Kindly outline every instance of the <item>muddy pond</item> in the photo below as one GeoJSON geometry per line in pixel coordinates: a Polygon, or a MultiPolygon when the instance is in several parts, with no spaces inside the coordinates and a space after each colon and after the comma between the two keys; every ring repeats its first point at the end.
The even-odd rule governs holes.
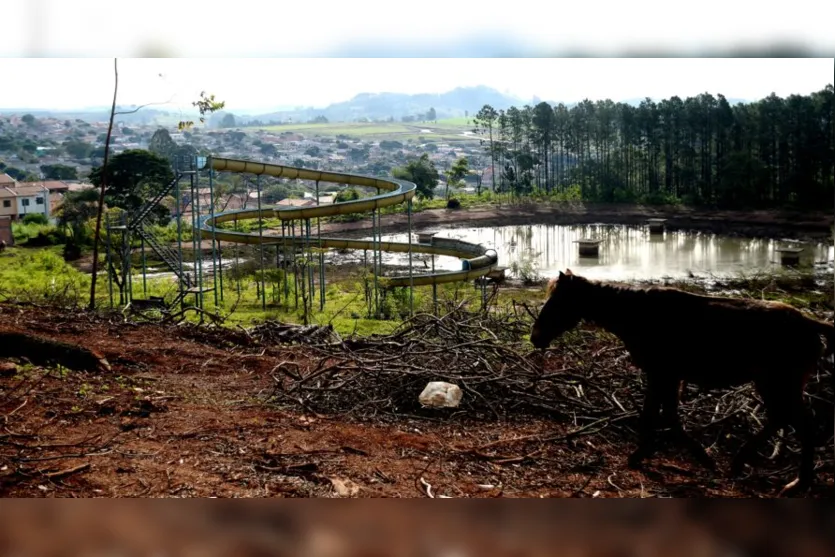
{"type": "MultiPolygon", "coordinates": [[[[801,248],[798,268],[822,274],[835,272],[835,246],[821,242],[800,242],[792,240],[734,237],[695,231],[667,230],[662,235],[650,234],[646,226],[601,224],[589,225],[558,225],[535,224],[494,227],[472,227],[420,229],[421,233],[433,233],[438,237],[458,239],[482,245],[497,252],[500,266],[506,268],[508,276],[515,278],[534,275],[549,277],[566,268],[593,279],[626,281],[654,279],[700,277],[729,278],[781,269],[779,248],[801,248]],[[577,240],[591,238],[600,240],[597,257],[580,256],[577,240]]],[[[363,262],[363,252],[330,250],[325,257],[326,265],[359,264],[363,262]]],[[[435,270],[460,270],[462,262],[455,257],[435,256],[435,270]]],[[[383,252],[383,265],[397,267],[408,265],[408,254],[383,252]]],[[[413,258],[415,273],[426,273],[432,269],[432,256],[414,253],[413,258]]],[[[225,245],[223,267],[227,269],[236,266],[234,248],[225,245]]],[[[258,258],[253,259],[253,248],[242,249],[237,263],[255,265],[258,258]]],[[[406,233],[383,234],[383,240],[407,242],[406,233]]],[[[149,269],[148,278],[174,276],[166,269],[149,269]]],[[[212,260],[209,256],[203,260],[203,273],[211,273],[212,260]]],[[[269,254],[264,262],[269,266],[275,266],[269,254]]],[[[187,268],[193,267],[187,256],[185,264],[187,268]]],[[[273,253],[274,247],[268,247],[268,253],[273,253]]],[[[417,242],[416,230],[412,241],[417,242]]]]}

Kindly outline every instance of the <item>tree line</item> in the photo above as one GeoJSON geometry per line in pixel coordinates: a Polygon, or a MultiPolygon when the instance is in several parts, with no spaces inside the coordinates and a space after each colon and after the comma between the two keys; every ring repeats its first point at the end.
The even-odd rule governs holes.
{"type": "Polygon", "coordinates": [[[730,104],[724,96],[706,93],[684,99],[676,96],[657,102],[647,98],[637,106],[608,100],[593,102],[587,99],[569,108],[561,103],[555,106],[542,102],[536,105],[497,110],[487,104],[474,116],[475,132],[481,136],[494,190],[515,195],[526,195],[535,191],[562,192],[575,187],[584,200],[602,202],[682,202],[687,204],[732,207],[832,207],[835,148],[834,90],[831,84],[816,93],[781,98],[774,94],[755,102],[730,104]]]}

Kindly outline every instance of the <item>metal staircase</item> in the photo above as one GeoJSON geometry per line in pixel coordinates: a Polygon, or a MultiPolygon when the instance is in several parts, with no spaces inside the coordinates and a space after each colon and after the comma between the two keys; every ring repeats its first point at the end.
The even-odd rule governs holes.
{"type": "MultiPolygon", "coordinates": [[[[190,157],[182,160],[171,160],[175,176],[171,181],[152,198],[147,201],[135,214],[127,225],[128,231],[137,233],[151,248],[162,261],[177,277],[181,285],[180,292],[170,306],[176,306],[196,285],[195,276],[185,270],[179,253],[159,240],[156,236],[145,227],[145,222],[151,213],[175,188],[180,180],[187,175],[197,173],[193,161],[190,157]]],[[[176,200],[178,212],[180,210],[181,200],[176,200]]]]}
{"type": "Polygon", "coordinates": [[[191,274],[185,271],[180,261],[179,254],[171,248],[162,244],[153,234],[146,230],[144,226],[139,226],[136,230],[140,236],[153,250],[167,266],[171,269],[186,288],[191,288],[194,282],[191,274]]]}
{"type": "MultiPolygon", "coordinates": [[[[113,218],[106,216],[108,273],[121,273],[121,282],[115,277],[119,288],[120,304],[126,300],[129,305],[133,302],[130,265],[131,245],[131,237],[137,235],[142,239],[178,279],[179,292],[171,303],[166,305],[170,308],[180,305],[187,295],[195,295],[195,306],[202,308],[204,294],[215,289],[213,281],[210,287],[203,287],[201,268],[195,259],[195,270],[187,271],[182,259],[182,253],[157,237],[147,225],[148,218],[154,210],[176,188],[179,193],[178,182],[186,176],[191,176],[191,183],[187,188],[193,195],[198,184],[196,180],[199,169],[205,168],[207,159],[203,157],[174,157],[170,160],[174,171],[174,178],[144,204],[132,215],[123,212],[113,218]],[[121,269],[117,269],[113,263],[114,256],[116,261],[122,261],[121,269]]],[[[143,303],[150,302],[158,303],[161,301],[152,297],[148,300],[136,300],[143,303]]],[[[112,282],[108,281],[112,308],[113,298],[112,282]]],[[[176,200],[178,214],[182,209],[182,199],[176,200]]],[[[210,279],[215,280],[216,270],[213,265],[210,279]]],[[[195,257],[201,254],[198,249],[195,257]]]]}
{"type": "MultiPolygon", "coordinates": [[[[153,209],[157,207],[160,203],[174,188],[179,180],[183,177],[183,173],[177,171],[173,180],[155,196],[144,204],[128,224],[128,230],[135,230],[140,227],[145,219],[146,219],[153,209]]],[[[179,207],[179,199],[177,202],[179,207]]]]}

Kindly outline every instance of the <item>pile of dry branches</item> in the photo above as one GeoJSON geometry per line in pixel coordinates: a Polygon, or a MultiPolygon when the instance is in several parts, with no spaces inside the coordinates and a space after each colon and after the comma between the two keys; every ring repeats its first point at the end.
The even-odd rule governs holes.
{"type": "Polygon", "coordinates": [[[275,347],[295,344],[304,345],[341,342],[341,338],[331,325],[295,325],[272,320],[258,324],[246,329],[239,326],[235,328],[186,322],[171,327],[179,337],[234,348],[244,346],[254,346],[275,347]]]}
{"type": "Polygon", "coordinates": [[[249,336],[263,344],[312,344],[336,342],[342,341],[331,325],[298,325],[282,323],[277,321],[266,321],[247,330],[249,336]]]}
{"type": "Polygon", "coordinates": [[[433,415],[465,412],[468,416],[490,419],[536,414],[572,420],[611,420],[634,415],[634,393],[640,394],[640,377],[629,367],[627,354],[614,340],[592,331],[582,330],[570,335],[545,352],[535,350],[522,339],[530,331],[530,320],[514,312],[470,313],[459,307],[439,317],[420,313],[387,336],[356,338],[312,346],[318,354],[311,369],[300,369],[296,363],[285,363],[274,370],[276,400],[290,400],[318,413],[354,412],[363,416],[412,414],[433,415]],[[465,392],[461,404],[456,410],[428,410],[422,408],[416,397],[429,381],[447,381],[457,385],[465,392]]]}

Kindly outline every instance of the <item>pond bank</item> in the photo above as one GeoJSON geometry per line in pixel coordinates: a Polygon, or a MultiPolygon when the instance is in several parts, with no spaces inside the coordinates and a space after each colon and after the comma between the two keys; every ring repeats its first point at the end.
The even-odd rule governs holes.
{"type": "MultiPolygon", "coordinates": [[[[832,226],[835,221],[831,212],[820,211],[812,212],[766,210],[748,211],[714,210],[675,206],[655,206],[614,204],[544,203],[477,207],[460,210],[438,209],[426,210],[412,215],[413,230],[422,230],[440,227],[475,226],[481,227],[526,224],[644,224],[648,218],[667,218],[665,225],[668,230],[692,230],[707,231],[719,234],[755,237],[783,237],[801,240],[823,240],[832,238],[832,226]]],[[[361,235],[370,230],[368,220],[347,223],[329,223],[322,226],[322,234],[361,235]]],[[[381,220],[383,232],[401,232],[406,230],[408,221],[406,214],[384,215],[381,220]]]]}

